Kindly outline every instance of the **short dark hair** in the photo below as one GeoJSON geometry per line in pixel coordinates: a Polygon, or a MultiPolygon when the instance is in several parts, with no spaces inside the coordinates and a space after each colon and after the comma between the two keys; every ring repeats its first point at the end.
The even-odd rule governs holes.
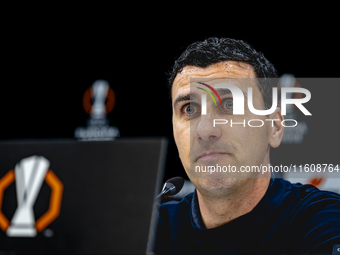
{"type": "Polygon", "coordinates": [[[251,65],[253,68],[257,78],[263,78],[259,88],[263,97],[265,108],[266,109],[270,108],[272,104],[272,86],[269,78],[277,78],[278,76],[277,72],[272,63],[271,63],[264,57],[263,53],[257,51],[251,46],[244,41],[228,38],[221,38],[211,37],[205,40],[193,43],[187,47],[187,48],[179,57],[175,62],[172,70],[168,73],[169,77],[168,81],[170,96],[171,98],[171,91],[173,83],[177,74],[181,72],[185,66],[195,66],[204,68],[217,63],[227,61],[234,61],[243,62],[251,65]]]}

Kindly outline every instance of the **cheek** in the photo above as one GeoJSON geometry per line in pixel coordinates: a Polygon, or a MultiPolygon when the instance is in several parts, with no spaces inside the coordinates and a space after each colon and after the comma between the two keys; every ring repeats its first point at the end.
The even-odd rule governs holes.
{"type": "Polygon", "coordinates": [[[174,119],[173,125],[174,137],[180,156],[182,159],[189,155],[190,153],[190,125],[187,123],[181,122],[174,119]]]}
{"type": "MultiPolygon", "coordinates": [[[[256,159],[261,159],[262,161],[263,156],[266,151],[269,141],[268,140],[268,126],[265,122],[262,127],[252,127],[248,126],[248,120],[253,119],[260,119],[258,116],[253,118],[248,118],[242,116],[242,118],[233,118],[238,122],[242,122],[245,118],[245,128],[243,125],[239,125],[231,127],[225,127],[224,133],[225,139],[227,139],[237,151],[236,155],[237,161],[242,162],[247,162],[252,161],[252,162],[256,159]]],[[[260,122],[255,122],[251,125],[260,125],[260,122]]]]}
{"type": "Polygon", "coordinates": [[[268,145],[267,126],[265,125],[261,127],[248,127],[247,134],[248,135],[247,140],[245,145],[247,146],[247,153],[249,158],[253,164],[259,164],[263,162],[267,149],[268,145]]]}

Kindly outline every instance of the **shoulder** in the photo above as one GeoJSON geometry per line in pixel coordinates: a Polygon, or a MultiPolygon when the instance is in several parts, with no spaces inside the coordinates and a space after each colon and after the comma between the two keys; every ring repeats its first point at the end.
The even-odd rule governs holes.
{"type": "Polygon", "coordinates": [[[340,201],[340,194],[324,190],[321,190],[316,187],[312,185],[308,185],[299,183],[291,183],[285,180],[282,180],[286,188],[287,192],[292,193],[296,199],[297,205],[302,209],[311,208],[315,208],[319,207],[320,210],[326,209],[327,206],[334,206],[339,209],[340,201]]]}
{"type": "Polygon", "coordinates": [[[287,181],[283,181],[288,195],[287,196],[286,200],[290,200],[292,204],[291,211],[286,211],[288,218],[286,224],[289,226],[286,234],[290,236],[295,244],[296,249],[301,251],[303,253],[321,252],[332,249],[332,245],[340,242],[340,195],[336,193],[319,189],[311,185],[304,185],[299,183],[293,184],[287,181]]]}
{"type": "Polygon", "coordinates": [[[191,202],[193,197],[193,193],[191,193],[187,195],[180,201],[172,201],[161,204],[159,208],[159,213],[161,218],[168,218],[177,217],[181,215],[187,217],[189,214],[191,206],[191,202]]]}
{"type": "Polygon", "coordinates": [[[162,203],[159,207],[158,219],[156,236],[155,241],[154,249],[153,249],[156,254],[166,254],[170,253],[171,249],[172,243],[180,230],[185,224],[185,229],[188,229],[188,224],[190,224],[190,212],[191,204],[193,193],[191,193],[186,196],[180,201],[173,201],[162,203]]]}
{"type": "MultiPolygon", "coordinates": [[[[340,222],[340,194],[328,191],[318,189],[318,188],[312,185],[308,185],[299,183],[290,183],[289,181],[281,180],[285,186],[286,192],[284,195],[286,202],[291,204],[291,214],[297,219],[301,220],[302,222],[306,221],[317,220],[318,217],[322,216],[326,216],[330,217],[329,219],[340,222]]],[[[325,221],[324,224],[325,224],[330,221],[325,221]]]]}

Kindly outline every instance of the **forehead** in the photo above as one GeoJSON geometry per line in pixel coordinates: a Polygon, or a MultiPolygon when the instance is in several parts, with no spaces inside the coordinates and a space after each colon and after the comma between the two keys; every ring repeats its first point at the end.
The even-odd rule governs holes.
{"type": "Polygon", "coordinates": [[[225,61],[227,62],[222,62],[211,65],[205,68],[198,67],[194,66],[187,66],[183,68],[182,72],[178,73],[173,83],[172,90],[172,100],[175,100],[176,95],[184,93],[188,93],[190,90],[190,78],[213,78],[211,79],[220,78],[256,78],[256,76],[252,66],[246,63],[233,61],[225,61]]]}

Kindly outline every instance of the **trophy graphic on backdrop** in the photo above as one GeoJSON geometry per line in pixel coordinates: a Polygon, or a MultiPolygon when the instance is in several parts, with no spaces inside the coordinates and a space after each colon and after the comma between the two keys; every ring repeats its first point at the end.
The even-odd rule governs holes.
{"type": "Polygon", "coordinates": [[[28,158],[22,159],[15,167],[16,189],[18,206],[13,217],[11,221],[11,225],[7,228],[7,236],[21,236],[31,237],[36,236],[37,232],[35,226],[35,222],[33,208],[35,202],[45,177],[50,165],[50,163],[46,158],[37,156],[33,156],[28,158]]]}
{"type": "Polygon", "coordinates": [[[91,87],[86,90],[83,97],[83,108],[90,116],[87,122],[87,127],[77,127],[74,133],[76,138],[83,140],[112,140],[116,137],[119,137],[119,131],[117,127],[113,126],[109,126],[109,121],[106,115],[113,110],[115,103],[115,94],[109,84],[106,80],[96,80],[91,87]]]}
{"type": "Polygon", "coordinates": [[[93,101],[93,102],[90,114],[91,114],[91,118],[96,119],[101,119],[105,118],[106,114],[105,104],[106,96],[108,92],[109,88],[109,83],[103,80],[98,80],[92,85],[93,101]]]}

